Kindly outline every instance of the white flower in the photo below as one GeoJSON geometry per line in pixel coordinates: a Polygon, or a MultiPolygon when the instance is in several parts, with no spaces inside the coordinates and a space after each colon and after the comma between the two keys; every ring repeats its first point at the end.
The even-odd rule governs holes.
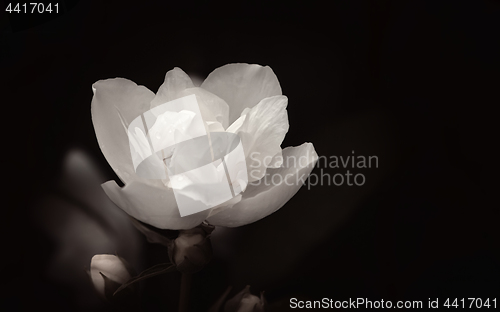
{"type": "Polygon", "coordinates": [[[288,100],[282,93],[278,79],[270,67],[251,64],[228,64],[213,71],[199,87],[195,87],[189,76],[178,67],[166,73],[165,81],[156,94],[144,87],[122,78],[102,80],[93,84],[92,118],[99,145],[107,161],[125,185],[122,189],[112,180],[102,185],[106,193],[114,203],[135,218],[158,228],[176,230],[193,228],[205,220],[214,225],[234,227],[254,222],[278,210],[298,191],[312,170],[318,157],[311,143],[305,143],[297,147],[289,147],[282,150],[280,146],[289,128],[286,108],[288,100]],[[181,218],[172,189],[160,180],[145,179],[136,175],[132,164],[127,134],[124,130],[124,123],[129,124],[133,119],[155,106],[192,94],[196,96],[203,119],[211,132],[224,131],[239,134],[244,149],[248,170],[249,184],[244,192],[223,205],[181,218]],[[294,157],[296,161],[282,161],[294,157]]]}
{"type": "Polygon", "coordinates": [[[91,260],[90,275],[93,283],[98,293],[104,297],[106,297],[106,282],[105,278],[110,280],[111,284],[116,285],[115,290],[122,284],[128,281],[131,277],[132,272],[127,263],[122,259],[114,255],[104,254],[93,255],[91,260]]]}

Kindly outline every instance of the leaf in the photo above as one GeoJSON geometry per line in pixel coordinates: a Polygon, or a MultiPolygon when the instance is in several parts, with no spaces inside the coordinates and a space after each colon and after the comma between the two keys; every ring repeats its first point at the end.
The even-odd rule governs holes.
{"type": "Polygon", "coordinates": [[[168,273],[175,270],[175,265],[170,263],[161,263],[163,264],[158,264],[152,267],[145,270],[138,275],[130,279],[125,283],[120,286],[114,293],[113,295],[115,295],[122,290],[131,285],[142,280],[159,275],[163,274],[168,273]]]}

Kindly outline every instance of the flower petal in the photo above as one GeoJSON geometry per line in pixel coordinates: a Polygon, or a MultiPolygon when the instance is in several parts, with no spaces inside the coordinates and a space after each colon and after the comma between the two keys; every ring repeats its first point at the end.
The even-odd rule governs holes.
{"type": "Polygon", "coordinates": [[[154,186],[142,183],[137,181],[133,181],[121,188],[117,185],[115,181],[109,181],[101,185],[111,200],[118,206],[134,218],[158,228],[175,230],[186,229],[190,229],[198,225],[204,221],[208,215],[210,210],[206,210],[201,212],[183,217],[181,217],[178,208],[174,194],[171,188],[154,186]]]}
{"type": "Polygon", "coordinates": [[[245,108],[251,108],[258,104],[264,98],[282,94],[282,92],[278,79],[270,67],[266,66],[265,67],[255,64],[249,64],[239,63],[235,64],[228,64],[218,68],[211,72],[200,87],[207,90],[221,98],[230,106],[229,117],[229,124],[233,123],[240,115],[245,108]]]}
{"type": "Polygon", "coordinates": [[[312,143],[305,143],[297,147],[288,147],[283,150],[283,167],[276,169],[268,169],[265,178],[259,181],[259,184],[250,184],[244,193],[241,201],[230,208],[221,211],[207,219],[210,224],[219,226],[236,227],[251,223],[259,220],[271,214],[283,206],[289,199],[295,195],[307,178],[312,170],[318,158],[312,143]]]}
{"type": "Polygon", "coordinates": [[[131,121],[142,113],[149,109],[150,102],[154,97],[154,93],[145,87],[140,86],[129,80],[121,78],[101,80],[92,85],[94,95],[92,100],[91,109],[92,119],[98,142],[102,152],[110,165],[118,176],[124,183],[128,183],[138,178],[135,173],[130,152],[129,141],[126,128],[131,121]]]}
{"type": "Polygon", "coordinates": [[[193,88],[194,85],[190,77],[183,71],[180,68],[176,67],[166,73],[164,82],[157,91],[156,95],[151,103],[152,107],[160,105],[166,102],[171,101],[177,98],[178,93],[181,92],[187,88],[193,88]]]}
{"type": "Polygon", "coordinates": [[[131,265],[125,263],[123,259],[119,257],[114,255],[104,254],[97,254],[92,257],[91,262],[90,275],[95,288],[100,295],[106,297],[106,282],[105,278],[119,285],[124,283],[128,281],[131,277],[131,271],[127,267],[131,265]]]}
{"type": "MultiPolygon", "coordinates": [[[[288,118],[286,108],[288,100],[286,96],[280,95],[263,99],[245,115],[243,115],[230,126],[227,131],[236,133],[240,136],[245,153],[249,180],[249,182],[257,181],[265,175],[267,167],[270,167],[272,159],[277,156],[281,156],[281,144],[289,128],[288,118]]],[[[272,167],[276,167],[273,163],[272,167]]],[[[278,166],[282,164],[278,163],[278,166]]]]}
{"type": "Polygon", "coordinates": [[[210,92],[198,87],[185,89],[184,91],[180,92],[179,97],[195,94],[200,110],[202,117],[205,122],[216,122],[221,123],[224,129],[228,127],[229,123],[229,107],[227,103],[223,100],[210,92]]]}
{"type": "Polygon", "coordinates": [[[92,257],[91,262],[91,275],[94,282],[98,281],[102,279],[101,273],[112,280],[116,282],[121,284],[126,282],[131,276],[123,260],[118,257],[114,255],[108,254],[97,254],[92,257]]]}
{"type": "Polygon", "coordinates": [[[189,76],[179,68],[177,67],[167,72],[164,83],[160,87],[155,97],[151,102],[151,108],[188,95],[195,94],[199,105],[203,120],[207,122],[218,122],[222,124],[225,129],[228,125],[229,107],[226,102],[222,99],[206,90],[194,86],[194,85],[189,76]]]}

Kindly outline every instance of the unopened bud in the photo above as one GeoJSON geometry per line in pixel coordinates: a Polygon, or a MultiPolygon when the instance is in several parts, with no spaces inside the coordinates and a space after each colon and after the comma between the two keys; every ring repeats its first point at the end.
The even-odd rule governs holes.
{"type": "Polygon", "coordinates": [[[224,308],[224,312],[261,312],[265,311],[265,301],[262,291],[260,297],[257,296],[250,293],[250,286],[246,286],[242,291],[237,294],[231,299],[227,301],[224,308]]]}
{"type": "Polygon", "coordinates": [[[210,237],[210,233],[214,230],[213,226],[203,224],[195,228],[187,230],[180,230],[178,236],[169,247],[169,255],[172,261],[177,267],[177,269],[183,273],[194,273],[202,269],[212,258],[212,247],[210,237]]]}
{"type": "Polygon", "coordinates": [[[112,301],[117,298],[113,297],[114,292],[123,284],[129,280],[134,275],[134,271],[124,259],[114,255],[104,254],[99,254],[92,257],[90,268],[90,275],[94,286],[99,295],[108,300],[112,301]]]}

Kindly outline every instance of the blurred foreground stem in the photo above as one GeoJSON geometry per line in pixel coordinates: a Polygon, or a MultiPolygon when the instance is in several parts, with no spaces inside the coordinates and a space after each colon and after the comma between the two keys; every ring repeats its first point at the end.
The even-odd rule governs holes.
{"type": "Polygon", "coordinates": [[[181,312],[188,312],[189,297],[192,279],[192,274],[182,273],[180,289],[179,303],[179,307],[178,311],[181,312]]]}

